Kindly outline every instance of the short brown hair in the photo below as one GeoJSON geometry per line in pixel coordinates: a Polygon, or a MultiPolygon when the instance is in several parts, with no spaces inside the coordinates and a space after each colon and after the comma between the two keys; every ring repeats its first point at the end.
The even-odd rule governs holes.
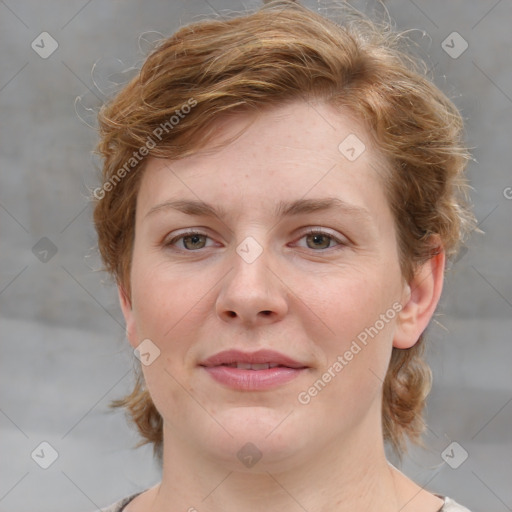
{"type": "MultiPolygon", "coordinates": [[[[255,12],[225,19],[203,20],[181,28],[169,38],[162,41],[147,58],[138,75],[111,101],[99,113],[100,136],[99,151],[104,160],[103,173],[104,186],[97,192],[94,219],[99,239],[99,248],[107,269],[130,296],[130,270],[135,224],[135,212],[138,187],[147,156],[176,159],[186,157],[207,144],[214,135],[215,122],[222,116],[282,105],[283,101],[315,98],[349,109],[364,122],[378,149],[389,164],[390,174],[384,182],[397,227],[401,269],[405,278],[410,280],[418,264],[433,256],[432,235],[437,234],[448,257],[453,257],[464,235],[473,228],[474,220],[466,201],[466,186],[463,174],[469,155],[462,141],[463,122],[456,106],[425,76],[424,67],[400,48],[402,38],[385,24],[376,24],[348,7],[341,9],[343,15],[336,22],[289,0],[276,0],[268,3],[255,12]],[[186,104],[194,106],[174,124],[170,121],[186,104]]],[[[407,438],[417,442],[424,428],[422,413],[431,382],[430,370],[423,358],[423,335],[411,349],[394,349],[383,388],[382,416],[384,439],[390,442],[398,453],[405,451],[407,438]]],[[[113,405],[126,406],[145,441],[154,444],[155,452],[161,453],[163,420],[155,407],[139,372],[133,393],[113,405]]]]}

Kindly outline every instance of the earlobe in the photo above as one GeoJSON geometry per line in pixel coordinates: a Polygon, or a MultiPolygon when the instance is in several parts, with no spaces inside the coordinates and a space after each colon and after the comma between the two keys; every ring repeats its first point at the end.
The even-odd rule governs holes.
{"type": "Polygon", "coordinates": [[[440,298],[443,286],[445,262],[445,251],[441,248],[432,257],[418,268],[411,282],[404,286],[404,292],[402,302],[403,307],[398,317],[393,344],[395,348],[405,349],[410,348],[415,344],[427,326],[434,313],[440,298]]]}
{"type": "Polygon", "coordinates": [[[131,300],[130,299],[122,284],[118,284],[118,293],[120,305],[125,320],[126,328],[126,335],[130,343],[134,347],[138,345],[137,340],[134,317],[131,300]]]}

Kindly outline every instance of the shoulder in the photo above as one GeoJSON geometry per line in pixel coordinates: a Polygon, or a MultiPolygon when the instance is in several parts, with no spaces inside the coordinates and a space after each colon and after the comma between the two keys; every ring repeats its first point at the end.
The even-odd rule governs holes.
{"type": "Polygon", "coordinates": [[[126,506],[127,505],[138,496],[142,492],[138,492],[122,499],[105,508],[100,509],[103,512],[121,512],[126,506]]]}
{"type": "Polygon", "coordinates": [[[467,508],[459,504],[452,499],[448,497],[442,497],[443,500],[444,498],[444,504],[442,508],[439,512],[471,512],[467,508]]]}
{"type": "MultiPolygon", "coordinates": [[[[102,512],[122,512],[125,507],[141,493],[141,492],[130,495],[114,503],[106,508],[102,509],[102,512]]],[[[444,504],[442,508],[439,512],[471,512],[467,508],[461,505],[449,497],[445,497],[439,496],[444,500],[444,504]]]]}

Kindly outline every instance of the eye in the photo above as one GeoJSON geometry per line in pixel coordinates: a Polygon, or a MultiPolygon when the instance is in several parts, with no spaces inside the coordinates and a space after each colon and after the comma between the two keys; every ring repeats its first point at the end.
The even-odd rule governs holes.
{"type": "Polygon", "coordinates": [[[307,233],[302,236],[300,240],[306,239],[307,248],[314,249],[318,249],[322,250],[332,248],[331,242],[335,242],[338,245],[345,246],[346,244],[341,240],[328,232],[317,229],[309,229],[307,233]]]}
{"type": "MultiPolygon", "coordinates": [[[[190,231],[174,237],[163,244],[167,247],[172,246],[176,246],[176,244],[180,243],[182,244],[176,248],[191,252],[208,247],[206,244],[209,237],[204,233],[197,231],[190,231]]],[[[309,229],[299,240],[306,239],[306,248],[322,250],[333,248],[333,242],[337,245],[342,246],[346,246],[347,244],[333,235],[325,231],[318,229],[309,229]]]]}
{"type": "Polygon", "coordinates": [[[182,246],[177,248],[184,250],[192,251],[206,247],[206,241],[209,237],[205,234],[200,232],[194,231],[183,233],[175,237],[170,240],[165,242],[165,246],[173,246],[178,242],[182,242],[182,246]]]}

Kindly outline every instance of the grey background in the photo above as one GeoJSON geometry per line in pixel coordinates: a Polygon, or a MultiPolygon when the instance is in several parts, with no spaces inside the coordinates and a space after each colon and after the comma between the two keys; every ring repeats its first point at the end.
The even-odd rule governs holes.
{"type": "MultiPolygon", "coordinates": [[[[0,370],[0,512],[90,511],[159,482],[159,475],[149,447],[131,450],[138,438],[119,411],[109,413],[108,402],[130,390],[134,358],[127,344],[114,286],[99,269],[88,191],[97,185],[97,160],[91,155],[97,136],[77,115],[91,124],[91,116],[111,90],[104,74],[139,65],[155,34],[150,34],[139,43],[138,36],[151,30],[170,36],[179,26],[226,9],[241,10],[258,6],[260,2],[235,0],[143,1],[72,1],[0,0],[1,65],[0,70],[1,153],[0,222],[0,311],[1,347],[0,370]],[[43,30],[50,33],[60,46],[48,59],[42,59],[30,46],[43,30]],[[30,456],[43,440],[51,443],[59,458],[45,471],[30,456]]],[[[447,279],[440,312],[430,329],[429,357],[436,381],[428,403],[429,430],[425,450],[413,449],[402,465],[403,471],[433,491],[449,495],[476,511],[497,512],[512,510],[512,354],[511,333],[512,281],[510,273],[512,193],[509,155],[512,112],[511,30],[512,4],[509,0],[462,1],[454,0],[393,0],[386,3],[398,29],[422,29],[411,34],[433,71],[436,83],[454,100],[467,120],[467,139],[475,158],[468,169],[476,215],[486,235],[475,235],[447,279]],[[455,30],[470,44],[464,54],[452,59],[441,44],[455,30]],[[468,459],[453,470],[440,455],[454,440],[468,453],[468,459]]],[[[456,446],[451,460],[460,461],[462,450],[456,446]]],[[[314,9],[325,3],[303,2],[314,9]]]]}

